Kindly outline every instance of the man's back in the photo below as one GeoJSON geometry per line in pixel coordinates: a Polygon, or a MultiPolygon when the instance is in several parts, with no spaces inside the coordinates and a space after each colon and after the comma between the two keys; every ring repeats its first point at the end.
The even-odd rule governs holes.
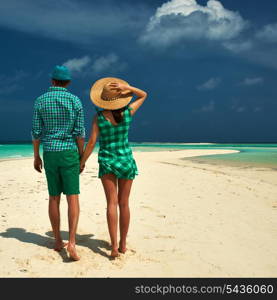
{"type": "Polygon", "coordinates": [[[68,92],[66,88],[61,87],[51,86],[48,91],[36,99],[34,113],[32,135],[34,139],[42,138],[44,152],[45,151],[61,151],[65,150],[76,149],[76,137],[84,137],[85,133],[84,126],[84,116],[81,102],[78,97],[68,92]]]}

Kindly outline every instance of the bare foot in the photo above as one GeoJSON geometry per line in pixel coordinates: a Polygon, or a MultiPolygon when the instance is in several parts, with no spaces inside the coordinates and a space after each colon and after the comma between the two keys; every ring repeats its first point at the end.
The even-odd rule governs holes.
{"type": "Polygon", "coordinates": [[[124,243],[120,242],[119,245],[120,245],[118,249],[119,252],[125,254],[126,250],[127,252],[126,243],[124,243]]]}
{"type": "Polygon", "coordinates": [[[59,252],[65,247],[66,247],[68,243],[64,243],[61,239],[60,241],[56,241],[55,243],[54,250],[58,252],[59,252]]]}
{"type": "Polygon", "coordinates": [[[127,250],[127,248],[123,248],[119,247],[118,250],[120,253],[125,254],[127,250]]]}
{"type": "Polygon", "coordinates": [[[119,255],[119,254],[117,249],[113,249],[111,252],[111,256],[113,259],[120,256],[119,255]]]}
{"type": "Polygon", "coordinates": [[[81,260],[80,259],[80,258],[77,254],[76,250],[75,245],[69,244],[68,243],[67,250],[71,259],[75,261],[81,260]]]}

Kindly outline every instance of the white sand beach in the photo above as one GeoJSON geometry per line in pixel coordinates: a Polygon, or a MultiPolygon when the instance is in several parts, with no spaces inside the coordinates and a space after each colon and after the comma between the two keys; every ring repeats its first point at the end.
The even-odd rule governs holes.
{"type": "MultiPolygon", "coordinates": [[[[81,194],[80,199],[81,211],[78,229],[77,247],[81,260],[77,262],[70,261],[65,250],[59,253],[52,250],[53,241],[48,213],[48,196],[45,175],[34,171],[32,158],[0,162],[0,277],[7,277],[277,277],[277,170],[262,168],[249,168],[203,164],[180,159],[192,156],[235,152],[226,150],[183,150],[181,151],[145,152],[134,152],[140,174],[135,180],[130,200],[131,222],[128,238],[128,252],[112,262],[109,258],[109,238],[106,221],[106,202],[101,183],[97,176],[98,167],[96,152],[92,155],[81,178],[81,194]]],[[[67,205],[65,196],[62,196],[61,209],[63,238],[67,240],[67,205]]]]}

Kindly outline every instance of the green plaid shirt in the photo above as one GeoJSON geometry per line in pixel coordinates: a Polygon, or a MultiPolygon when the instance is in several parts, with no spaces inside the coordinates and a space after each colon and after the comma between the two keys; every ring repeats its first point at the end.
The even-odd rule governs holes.
{"type": "Polygon", "coordinates": [[[32,139],[39,139],[43,142],[43,151],[60,151],[73,149],[77,149],[76,140],[77,137],[85,137],[84,119],[84,115],[81,101],[78,97],[68,92],[66,88],[58,87],[50,87],[48,91],[36,99],[34,109],[32,128],[32,139]]]}

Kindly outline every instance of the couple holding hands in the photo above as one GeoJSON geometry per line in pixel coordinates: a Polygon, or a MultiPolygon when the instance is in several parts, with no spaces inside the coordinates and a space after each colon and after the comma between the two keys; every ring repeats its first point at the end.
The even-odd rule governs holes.
{"type": "Polygon", "coordinates": [[[98,176],[101,180],[107,200],[107,220],[111,243],[111,257],[115,258],[126,251],[126,239],[130,220],[129,197],[133,180],[138,173],[136,163],[133,157],[128,141],[128,134],[132,117],[143,103],[147,96],[146,92],[131,86],[123,80],[116,78],[103,78],[95,82],[91,88],[90,95],[92,102],[103,110],[97,109],[97,113],[93,118],[91,134],[85,147],[84,113],[80,99],[68,91],[67,87],[71,81],[70,71],[64,66],[56,66],[51,76],[52,84],[48,91],[35,100],[32,128],[32,139],[34,151],[34,168],[40,173],[42,169],[42,162],[39,152],[40,143],[43,143],[43,160],[49,195],[49,216],[55,240],[54,250],[59,251],[66,247],[71,259],[80,260],[76,248],[76,234],[79,216],[79,174],[84,170],[86,162],[94,149],[97,139],[99,139],[99,148],[98,157],[99,169],[98,176]],[[63,243],[60,232],[60,201],[61,193],[66,195],[68,207],[69,238],[67,243],[63,243]],[[118,243],[117,234],[118,223],[119,223],[120,239],[118,243]],[[133,95],[137,97],[135,101],[131,102],[133,95]]]}

